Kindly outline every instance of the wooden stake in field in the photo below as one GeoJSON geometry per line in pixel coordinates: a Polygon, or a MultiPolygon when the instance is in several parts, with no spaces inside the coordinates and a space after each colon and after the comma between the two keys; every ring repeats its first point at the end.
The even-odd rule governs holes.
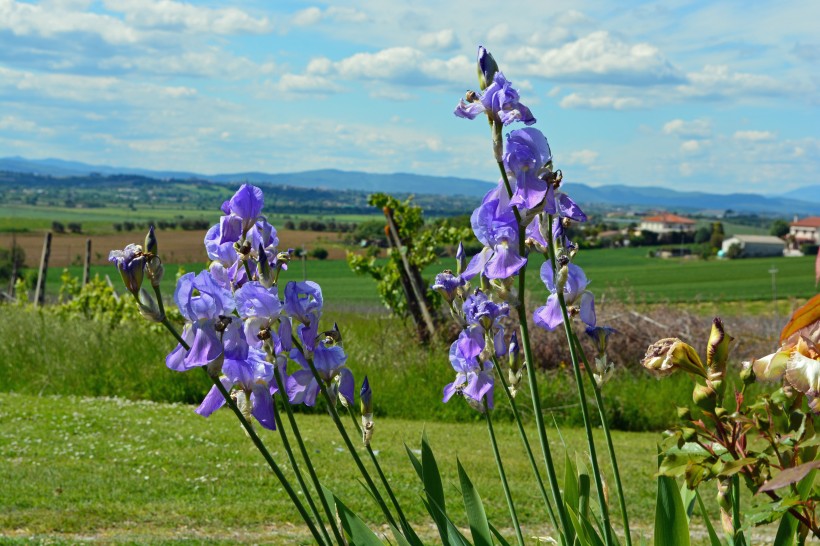
{"type": "Polygon", "coordinates": [[[406,254],[406,247],[401,240],[393,216],[393,211],[385,206],[384,211],[387,222],[387,234],[388,242],[397,252],[401,258],[402,266],[400,270],[400,275],[410,311],[421,337],[425,340],[435,338],[436,332],[434,322],[428,308],[425,292],[422,286],[421,275],[417,268],[409,263],[406,254]]]}
{"type": "Polygon", "coordinates": [[[44,303],[45,295],[45,288],[48,264],[51,248],[52,234],[49,230],[45,235],[37,283],[35,293],[34,303],[38,306],[42,305],[44,303]]]}
{"type": "Polygon", "coordinates": [[[82,286],[85,286],[88,282],[90,278],[90,267],[91,257],[92,241],[89,237],[86,242],[86,250],[85,255],[83,275],[82,282],[82,286]]]}
{"type": "Polygon", "coordinates": [[[8,292],[9,299],[14,299],[14,292],[15,284],[18,272],[18,262],[17,253],[18,251],[16,241],[16,234],[12,232],[11,258],[12,256],[12,268],[10,282],[8,292]]]}

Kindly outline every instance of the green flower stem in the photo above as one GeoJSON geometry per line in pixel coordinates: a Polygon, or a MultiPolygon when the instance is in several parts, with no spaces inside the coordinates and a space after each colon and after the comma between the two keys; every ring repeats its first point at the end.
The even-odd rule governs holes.
{"type": "Polygon", "coordinates": [[[325,383],[319,374],[313,362],[313,358],[306,358],[310,369],[328,406],[328,410],[342,438],[356,465],[366,482],[368,487],[374,498],[390,524],[397,528],[399,527],[377,487],[370,476],[352,442],[336,410],[334,402],[327,390],[325,383]]]}
{"type": "Polygon", "coordinates": [[[597,491],[605,533],[606,543],[609,546],[613,545],[609,512],[604,493],[600,469],[597,459],[597,455],[587,403],[578,357],[572,342],[573,333],[563,293],[558,292],[558,298],[562,313],[565,331],[569,345],[570,353],[581,409],[593,471],[595,478],[597,491]]]}
{"type": "Polygon", "coordinates": [[[736,546],[746,546],[745,538],[741,528],[742,526],[740,511],[740,485],[739,476],[736,474],[731,477],[732,507],[733,544],[736,546]]]}
{"type": "Polygon", "coordinates": [[[493,356],[493,362],[506,395],[512,409],[515,420],[530,463],[531,468],[538,484],[541,494],[546,506],[551,521],[556,530],[558,527],[558,521],[548,496],[528,439],[525,431],[523,425],[517,405],[502,371],[499,363],[497,357],[493,356]]]}
{"type": "Polygon", "coordinates": [[[160,312],[160,316],[165,318],[165,310],[162,296],[160,286],[158,285],[155,286],[152,284],[153,289],[157,300],[158,308],[160,312]]]}
{"type": "MultiPolygon", "coordinates": [[[[337,545],[345,545],[344,540],[339,531],[335,522],[335,518],[327,503],[325,496],[322,491],[321,486],[310,459],[305,449],[285,391],[279,370],[274,363],[274,379],[280,393],[284,393],[281,397],[294,435],[316,491],[319,497],[326,515],[333,530],[337,545]]],[[[280,413],[275,410],[276,425],[282,440],[282,444],[287,454],[288,458],[307,501],[326,539],[327,544],[332,544],[333,542],[324,525],[323,520],[308,488],[291,447],[284,428],[280,413]]]]}
{"type": "MultiPolygon", "coordinates": [[[[592,467],[596,483],[597,494],[600,506],[606,542],[607,546],[612,546],[614,543],[612,538],[610,516],[603,489],[601,473],[597,459],[597,455],[583,382],[578,355],[573,340],[574,335],[571,324],[563,291],[559,288],[557,295],[562,315],[564,328],[569,348],[584,425],[586,432],[592,467]]],[[[555,271],[556,259],[554,242],[550,239],[548,247],[549,257],[553,271],[555,271]]]]}
{"type": "MultiPolygon", "coordinates": [[[[205,367],[201,367],[222,395],[228,407],[232,410],[252,441],[280,482],[316,541],[320,544],[324,542],[324,538],[322,537],[298,496],[252,426],[244,417],[234,401],[219,379],[211,376],[205,367]]],[[[162,323],[177,340],[184,349],[190,350],[190,346],[186,343],[166,318],[162,323]]]]}
{"type": "Polygon", "coordinates": [[[586,356],[582,349],[577,335],[573,331],[573,339],[576,345],[576,349],[580,353],[588,378],[592,385],[599,414],[606,441],[614,476],[624,528],[625,537],[627,546],[632,546],[627,509],[616,456],[607,419],[606,418],[601,390],[594,378],[592,370],[588,363],[586,356]]]}
{"type": "MultiPolygon", "coordinates": [[[[562,498],[547,436],[543,416],[528,327],[528,317],[525,302],[526,272],[527,266],[526,263],[519,272],[518,287],[518,300],[516,304],[516,309],[519,319],[522,345],[524,352],[528,379],[532,400],[537,429],[539,434],[539,440],[546,466],[548,479],[557,511],[561,519],[562,542],[566,541],[568,537],[574,536],[574,532],[563,504],[562,498]]],[[[523,257],[526,253],[526,247],[524,242],[525,226],[521,226],[521,218],[516,206],[512,208],[519,225],[519,254],[523,257]]],[[[507,191],[509,196],[512,196],[512,189],[503,163],[499,161],[498,166],[507,191]]]]}
{"type": "Polygon", "coordinates": [[[524,546],[524,541],[516,511],[507,480],[493,427],[489,408],[485,399],[484,406],[484,413],[496,463],[507,503],[519,546],[524,546]]]}
{"type": "MultiPolygon", "coordinates": [[[[400,519],[405,535],[416,535],[409,523],[391,487],[371,446],[367,444],[366,449],[384,487],[400,519]]],[[[360,435],[363,433],[352,407],[348,404],[348,410],[355,428],[360,435]]]]}
{"type": "Polygon", "coordinates": [[[166,317],[162,322],[163,324],[182,347],[187,350],[191,349],[187,343],[181,336],[166,317]]]}

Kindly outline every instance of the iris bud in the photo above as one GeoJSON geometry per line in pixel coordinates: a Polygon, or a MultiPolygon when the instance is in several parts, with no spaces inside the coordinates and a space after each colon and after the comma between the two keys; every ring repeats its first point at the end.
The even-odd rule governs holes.
{"type": "Polygon", "coordinates": [[[486,89],[493,81],[495,76],[499,69],[497,64],[493,57],[483,46],[479,46],[478,50],[477,63],[479,84],[482,91],[486,89]]]}
{"type": "Polygon", "coordinates": [[[369,446],[372,438],[374,428],[372,398],[372,393],[367,376],[365,376],[360,392],[361,419],[362,425],[362,438],[365,446],[369,446]]]}
{"type": "Polygon", "coordinates": [[[459,275],[466,269],[467,262],[466,257],[466,253],[462,242],[459,243],[456,253],[456,262],[457,260],[456,274],[459,275]]]}
{"type": "Polygon", "coordinates": [[[145,238],[145,242],[144,246],[145,252],[156,255],[158,253],[157,246],[157,240],[155,234],[154,227],[153,225],[149,227],[149,230],[145,238]]]}

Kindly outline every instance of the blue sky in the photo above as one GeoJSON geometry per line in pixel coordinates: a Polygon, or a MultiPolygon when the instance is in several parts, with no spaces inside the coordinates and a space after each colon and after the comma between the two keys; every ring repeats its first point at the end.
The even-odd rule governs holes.
{"type": "Polygon", "coordinates": [[[486,123],[455,118],[451,111],[466,90],[475,88],[475,50],[484,43],[534,113],[568,182],[665,186],[677,189],[774,193],[820,182],[820,31],[820,1],[701,1],[625,2],[582,0],[539,2],[448,1],[401,3],[366,0],[323,3],[291,1],[61,0],[34,2],[0,0],[0,156],[51,157],[107,165],[217,173],[246,171],[289,172],[322,168],[460,176],[495,181],[497,170],[492,160],[486,123]]]}

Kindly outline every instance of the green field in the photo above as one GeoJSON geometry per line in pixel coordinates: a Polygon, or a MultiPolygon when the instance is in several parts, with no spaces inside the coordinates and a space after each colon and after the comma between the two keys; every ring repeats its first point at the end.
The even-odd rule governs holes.
{"type": "MultiPolygon", "coordinates": [[[[574,261],[583,268],[591,282],[589,289],[599,298],[604,296],[639,303],[767,301],[773,299],[771,269],[776,266],[777,295],[778,299],[809,298],[818,292],[814,284],[814,257],[782,258],[757,258],[733,260],[663,259],[647,257],[648,248],[624,248],[581,251],[574,261]]],[[[332,305],[350,306],[354,308],[372,308],[380,306],[373,279],[354,275],[343,260],[308,260],[305,264],[307,278],[322,285],[325,300],[332,305]]],[[[538,275],[543,258],[534,256],[528,271],[528,288],[534,299],[546,298],[546,290],[538,275]]],[[[51,268],[48,275],[47,294],[54,295],[58,293],[62,268],[51,268]]],[[[163,290],[168,297],[173,293],[174,277],[178,266],[168,265],[163,290]]],[[[284,280],[303,280],[302,262],[293,262],[288,272],[283,274],[284,280]]],[[[113,266],[93,266],[92,274],[108,275],[120,285],[113,266]]],[[[425,274],[429,280],[442,269],[454,267],[450,261],[444,261],[428,268],[425,274]]],[[[183,264],[185,271],[199,271],[204,264],[183,264]]],[[[71,275],[81,276],[81,267],[69,267],[71,275]]]]}
{"type": "MultiPolygon", "coordinates": [[[[312,543],[283,492],[229,412],[223,410],[206,420],[193,413],[191,406],[79,397],[36,397],[0,393],[0,494],[0,531],[9,541],[30,544],[26,537],[35,537],[35,542],[102,540],[106,542],[229,544],[239,542],[274,544],[312,543]]],[[[418,421],[378,420],[373,444],[394,488],[421,535],[432,541],[435,530],[423,512],[419,496],[422,490],[404,451],[403,443],[417,449],[422,431],[426,431],[441,466],[451,510],[459,524],[467,525],[458,502],[456,458],[460,459],[480,491],[492,522],[509,533],[508,515],[486,438],[486,428],[480,424],[443,424],[418,421]]],[[[300,425],[321,479],[369,522],[381,522],[376,508],[362,491],[350,459],[339,447],[338,435],[326,416],[300,416],[300,425]]],[[[651,535],[655,489],[655,445],[660,436],[653,433],[614,433],[614,439],[619,455],[635,534],[651,535]]],[[[512,424],[499,424],[496,431],[526,536],[549,534],[543,506],[532,484],[529,467],[519,450],[520,440],[512,424]]],[[[564,440],[571,456],[582,455],[586,444],[581,429],[562,429],[561,440],[553,431],[551,435],[561,477],[564,440]]],[[[278,435],[266,431],[262,436],[275,458],[286,466],[278,435]]],[[[700,518],[695,514],[692,527],[703,530],[700,518]]],[[[772,531],[756,530],[753,534],[761,539],[772,531]]],[[[703,494],[709,506],[714,507],[711,493],[703,494]]]]}
{"type": "MultiPolygon", "coordinates": [[[[217,223],[221,214],[218,209],[189,207],[185,208],[174,205],[153,205],[137,206],[135,210],[122,207],[77,208],[15,204],[11,205],[0,203],[0,232],[49,230],[55,220],[64,223],[77,222],[82,224],[84,233],[113,233],[113,224],[128,221],[136,223],[165,220],[170,221],[182,219],[205,219],[212,224],[217,223]]],[[[333,220],[346,223],[358,223],[373,219],[382,218],[381,212],[374,210],[373,215],[357,214],[331,214],[323,215],[301,214],[291,214],[283,212],[268,211],[268,220],[279,228],[287,220],[298,222],[302,220],[333,220]]]]}

